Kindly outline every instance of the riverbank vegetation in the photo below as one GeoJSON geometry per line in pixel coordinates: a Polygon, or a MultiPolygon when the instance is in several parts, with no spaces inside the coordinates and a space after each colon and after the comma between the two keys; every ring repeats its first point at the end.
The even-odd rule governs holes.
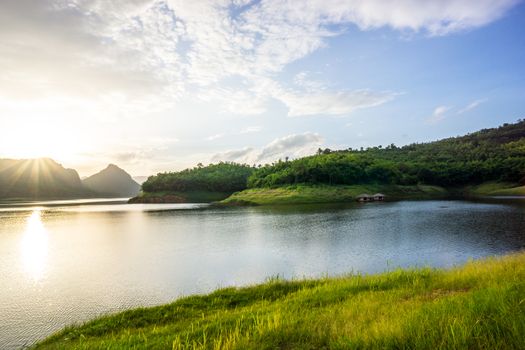
{"type": "Polygon", "coordinates": [[[168,305],[127,311],[63,330],[36,345],[36,349],[118,349],[141,348],[206,349],[318,349],[322,348],[343,349],[381,348],[386,349],[516,349],[525,347],[525,252],[507,256],[470,262],[463,266],[449,270],[429,269],[397,270],[376,275],[355,275],[345,277],[298,281],[286,281],[276,278],[258,286],[222,289],[208,295],[187,297],[168,305]]]}
{"type": "Polygon", "coordinates": [[[203,191],[218,192],[233,192],[245,189],[248,177],[253,173],[254,169],[247,165],[225,162],[221,162],[217,164],[211,164],[207,166],[200,164],[193,168],[177,172],[160,173],[155,176],[149,177],[147,181],[143,183],[142,190],[146,192],[172,191],[177,192],[203,191]]]}
{"type": "Polygon", "coordinates": [[[468,187],[466,190],[467,193],[474,196],[525,196],[525,186],[517,186],[513,183],[499,182],[488,182],[482,184],[468,187]]]}
{"type": "Polygon", "coordinates": [[[229,192],[206,191],[202,190],[195,190],[191,191],[168,191],[146,192],[142,192],[137,196],[130,199],[128,203],[132,204],[137,203],[208,203],[221,201],[229,197],[233,193],[229,192]]]}
{"type": "Polygon", "coordinates": [[[142,193],[138,196],[131,199],[129,203],[171,203],[194,202],[210,202],[219,201],[226,198],[234,192],[244,190],[246,187],[248,177],[252,174],[255,169],[247,165],[227,162],[223,162],[216,164],[211,164],[207,166],[200,164],[193,168],[177,172],[160,173],[155,176],[150,176],[147,181],[142,184],[142,193]]]}
{"type": "Polygon", "coordinates": [[[254,188],[235,193],[219,203],[223,205],[269,205],[292,204],[321,203],[331,203],[355,201],[356,196],[365,193],[371,194],[378,193],[388,193],[386,200],[397,199],[441,199],[455,197],[455,193],[438,186],[420,185],[405,186],[399,185],[380,185],[376,184],[356,185],[293,185],[270,188],[254,188]]]}
{"type": "Polygon", "coordinates": [[[171,193],[190,193],[196,191],[231,193],[242,191],[225,200],[223,204],[262,203],[304,203],[353,200],[356,195],[366,192],[381,192],[391,199],[420,198],[442,198],[446,195],[461,196],[505,195],[523,195],[525,182],[525,120],[512,124],[506,124],[498,128],[486,129],[463,136],[432,142],[399,147],[392,145],[367,148],[339,150],[319,149],[317,154],[293,160],[280,160],[271,164],[250,166],[232,163],[223,163],[201,166],[174,173],[164,173],[149,178],[143,185],[143,191],[153,197],[160,192],[171,193]]]}

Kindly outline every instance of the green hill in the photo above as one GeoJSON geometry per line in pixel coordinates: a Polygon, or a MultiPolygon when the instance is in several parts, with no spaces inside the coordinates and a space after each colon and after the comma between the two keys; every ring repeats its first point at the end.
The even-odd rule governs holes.
{"type": "Polygon", "coordinates": [[[349,201],[362,192],[383,192],[391,199],[418,198],[438,198],[493,194],[512,195],[525,195],[525,120],[512,124],[505,124],[499,128],[485,129],[464,136],[449,138],[433,142],[414,144],[398,147],[394,145],[372,147],[365,149],[350,149],[334,151],[320,148],[317,154],[289,161],[280,161],[256,167],[232,163],[212,164],[170,173],[162,173],[151,177],[141,186],[144,192],[140,197],[134,198],[131,202],[185,202],[189,201],[206,202],[221,200],[223,204],[262,204],[303,203],[349,201]]]}
{"type": "Polygon", "coordinates": [[[314,155],[290,161],[279,161],[259,168],[248,178],[246,190],[234,194],[220,203],[230,205],[288,204],[353,201],[358,194],[380,192],[386,194],[387,199],[406,199],[451,198],[491,195],[525,195],[525,121],[520,121],[514,124],[506,124],[498,128],[486,129],[467,135],[428,143],[412,144],[402,147],[391,145],[355,150],[351,149],[334,151],[328,149],[320,150],[314,155]]]}
{"type": "Polygon", "coordinates": [[[493,181],[525,184],[525,120],[514,124],[506,124],[498,128],[486,129],[464,136],[445,139],[438,141],[397,147],[393,144],[385,147],[379,146],[365,149],[332,151],[328,149],[321,150],[315,155],[291,161],[280,161],[260,168],[248,179],[248,188],[256,188],[298,184],[327,184],[331,185],[382,184],[410,185],[423,184],[447,187],[457,187],[480,184],[484,182],[493,181]]]}
{"type": "Polygon", "coordinates": [[[155,176],[151,176],[142,185],[143,194],[130,200],[131,203],[187,202],[207,202],[218,201],[226,198],[233,193],[245,189],[248,177],[253,173],[254,168],[247,165],[226,162],[222,162],[217,164],[212,164],[205,166],[200,165],[196,167],[178,172],[174,172],[160,173],[155,176]]]}

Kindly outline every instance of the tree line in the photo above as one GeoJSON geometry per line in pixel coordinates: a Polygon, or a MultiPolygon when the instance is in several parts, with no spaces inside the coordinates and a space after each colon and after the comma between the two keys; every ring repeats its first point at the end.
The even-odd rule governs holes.
{"type": "Polygon", "coordinates": [[[149,177],[147,181],[143,183],[142,190],[148,192],[157,192],[166,191],[181,192],[200,191],[223,192],[235,192],[245,189],[248,177],[253,173],[255,169],[248,165],[229,162],[219,162],[221,163],[204,166],[199,163],[196,167],[177,172],[160,173],[155,176],[149,177]]]}
{"type": "Polygon", "coordinates": [[[402,147],[397,147],[392,144],[386,147],[380,146],[357,150],[350,149],[338,151],[320,150],[315,155],[291,161],[279,161],[256,170],[248,179],[247,187],[267,187],[302,183],[313,184],[354,184],[377,183],[411,185],[420,183],[450,187],[474,184],[490,181],[525,182],[525,121],[520,121],[514,124],[505,124],[498,128],[481,130],[464,136],[445,139],[431,143],[412,144],[402,147]]]}
{"type": "Polygon", "coordinates": [[[464,136],[444,139],[439,141],[397,147],[392,144],[385,147],[380,146],[356,150],[352,149],[333,151],[328,149],[320,150],[314,155],[294,160],[282,160],[262,166],[252,166],[227,162],[205,166],[200,165],[194,168],[174,173],[164,173],[149,178],[143,185],[144,191],[183,191],[202,190],[232,192],[248,188],[271,187],[295,184],[326,184],[331,185],[342,184],[346,185],[374,183],[407,185],[424,184],[452,187],[476,184],[488,181],[504,181],[525,184],[525,121],[521,120],[513,124],[505,124],[499,128],[485,129],[464,136]]]}

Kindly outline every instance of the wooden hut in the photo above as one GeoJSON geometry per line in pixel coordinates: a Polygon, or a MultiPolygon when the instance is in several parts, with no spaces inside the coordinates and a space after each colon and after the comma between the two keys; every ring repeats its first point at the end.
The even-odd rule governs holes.
{"type": "Polygon", "coordinates": [[[373,200],[376,201],[383,201],[385,197],[385,195],[381,193],[377,193],[373,195],[373,200]]]}
{"type": "Polygon", "coordinates": [[[369,202],[373,200],[373,196],[370,195],[365,193],[366,194],[361,194],[358,196],[356,198],[358,202],[369,202]]]}

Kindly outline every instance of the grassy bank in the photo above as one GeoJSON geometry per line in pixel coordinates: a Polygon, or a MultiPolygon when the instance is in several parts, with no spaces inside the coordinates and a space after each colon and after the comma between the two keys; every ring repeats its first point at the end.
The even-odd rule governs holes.
{"type": "Polygon", "coordinates": [[[222,205],[269,205],[292,204],[327,203],[349,202],[354,201],[358,195],[365,193],[371,194],[378,193],[386,194],[386,200],[423,199],[438,199],[468,197],[499,196],[525,196],[525,186],[518,187],[514,183],[489,182],[479,185],[453,189],[447,189],[438,186],[422,185],[414,185],[410,186],[375,184],[357,185],[295,185],[270,188],[253,188],[231,194],[222,192],[195,191],[189,192],[146,192],[131,199],[129,203],[186,203],[190,202],[201,203],[218,202],[222,205]]]}
{"type": "Polygon", "coordinates": [[[478,196],[525,196],[525,186],[516,186],[518,185],[513,183],[497,182],[489,182],[476,186],[472,186],[467,188],[467,193],[471,195],[478,196]]]}
{"type": "Polygon", "coordinates": [[[250,189],[235,193],[221,202],[221,204],[230,205],[265,205],[288,204],[325,203],[345,202],[354,201],[357,196],[363,193],[373,194],[379,192],[387,195],[387,200],[410,199],[421,199],[444,198],[448,197],[452,194],[443,188],[435,186],[420,185],[410,186],[388,185],[372,185],[316,185],[312,186],[304,185],[298,185],[273,188],[258,188],[250,189]]]}
{"type": "Polygon", "coordinates": [[[81,326],[66,329],[37,345],[37,349],[117,349],[140,348],[207,349],[317,349],[322,348],[345,349],[379,348],[390,349],[448,349],[452,348],[493,349],[525,348],[525,252],[504,257],[470,262],[462,267],[446,270],[423,269],[415,270],[400,270],[371,276],[354,276],[302,281],[273,280],[261,285],[238,289],[231,288],[219,290],[209,295],[184,298],[165,306],[127,311],[116,315],[101,318],[81,326]]]}
{"type": "Polygon", "coordinates": [[[163,192],[144,192],[137,196],[130,199],[128,203],[207,203],[220,201],[228,197],[232,193],[203,191],[179,192],[173,192],[165,191],[163,192]]]}

